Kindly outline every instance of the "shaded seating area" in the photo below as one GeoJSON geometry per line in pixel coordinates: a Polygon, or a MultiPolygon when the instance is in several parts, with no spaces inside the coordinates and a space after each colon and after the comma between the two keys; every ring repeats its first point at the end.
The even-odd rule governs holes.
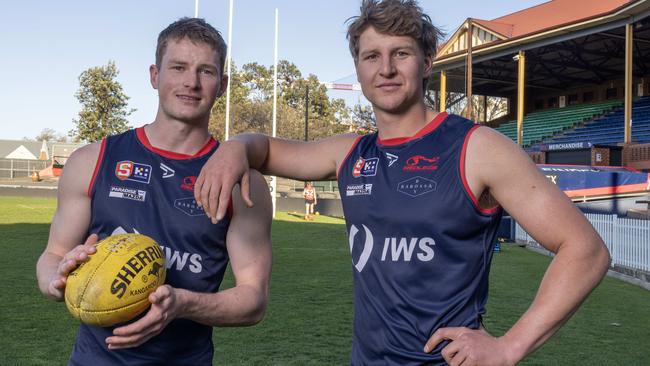
{"type": "MultiPolygon", "coordinates": [[[[611,111],[615,108],[621,108],[624,103],[620,100],[615,100],[603,102],[568,106],[563,108],[555,108],[538,111],[527,114],[524,118],[523,143],[524,148],[535,144],[582,123],[593,119],[611,111]]],[[[495,129],[515,141],[517,140],[517,121],[509,121],[495,129]]]]}
{"type": "MultiPolygon", "coordinates": [[[[616,145],[624,142],[624,111],[622,107],[582,125],[547,139],[543,142],[551,144],[558,143],[589,142],[594,144],[605,145],[616,145]]],[[[650,96],[637,99],[633,104],[632,115],[632,143],[643,143],[650,142],[650,96]]]]}

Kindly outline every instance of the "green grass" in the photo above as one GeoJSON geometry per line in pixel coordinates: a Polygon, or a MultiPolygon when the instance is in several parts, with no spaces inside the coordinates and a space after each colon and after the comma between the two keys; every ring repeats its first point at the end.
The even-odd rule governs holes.
{"type": "MultiPolygon", "coordinates": [[[[214,338],[217,365],[343,365],[349,362],[352,310],[351,266],[343,220],[317,216],[314,222],[304,222],[299,215],[280,213],[273,225],[274,264],[269,307],[265,320],[256,327],[215,329],[214,338]]],[[[0,344],[0,365],[65,365],[76,333],[76,321],[70,316],[62,303],[54,303],[42,297],[37,289],[34,270],[36,261],[46,242],[51,218],[55,208],[55,199],[0,197],[0,235],[2,279],[0,286],[2,297],[0,344]]],[[[650,292],[607,277],[564,328],[543,347],[524,361],[520,365],[645,365],[650,359],[650,314],[650,292]]],[[[503,246],[502,252],[494,255],[491,277],[490,299],[484,325],[495,335],[503,334],[527,307],[534,296],[537,287],[550,258],[513,246],[503,246]]],[[[229,273],[221,287],[232,287],[232,277],[229,273]]]]}

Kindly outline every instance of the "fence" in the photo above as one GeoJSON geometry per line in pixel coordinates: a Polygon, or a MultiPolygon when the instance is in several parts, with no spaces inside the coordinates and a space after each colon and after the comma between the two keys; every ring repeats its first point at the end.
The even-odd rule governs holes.
{"type": "Polygon", "coordinates": [[[29,177],[32,173],[33,170],[39,171],[46,168],[49,162],[49,161],[34,160],[18,159],[0,159],[0,178],[18,178],[29,177]]]}
{"type": "MultiPolygon", "coordinates": [[[[612,260],[612,266],[621,266],[636,270],[640,270],[650,272],[650,220],[642,220],[626,218],[620,218],[615,215],[593,214],[584,214],[598,232],[602,238],[610,252],[612,260]]],[[[517,241],[522,241],[534,245],[540,245],[531,237],[517,224],[516,226],[515,237],[517,241]]]]}

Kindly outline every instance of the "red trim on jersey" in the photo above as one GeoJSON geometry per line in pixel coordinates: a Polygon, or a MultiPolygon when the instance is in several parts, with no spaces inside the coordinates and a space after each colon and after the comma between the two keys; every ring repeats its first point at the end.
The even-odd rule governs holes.
{"type": "Polygon", "coordinates": [[[139,141],[148,149],[166,158],[177,160],[186,160],[200,157],[206,154],[217,145],[217,142],[212,136],[208,141],[198,152],[193,155],[178,153],[157,148],[152,145],[148,139],[145,132],[144,127],[136,128],[136,134],[139,141]]]}
{"type": "Polygon", "coordinates": [[[106,142],[106,138],[104,138],[101,142],[99,155],[97,159],[93,174],[87,192],[88,196],[92,198],[92,190],[103,159],[107,141],[106,142]]]}
{"type": "Polygon", "coordinates": [[[470,188],[466,178],[465,169],[465,165],[466,151],[469,139],[471,135],[474,131],[480,127],[479,125],[474,125],[468,132],[466,136],[462,147],[460,161],[460,172],[461,180],[463,184],[465,190],[472,201],[474,205],[481,213],[486,214],[493,214],[499,210],[500,206],[498,205],[491,208],[483,208],[479,206],[478,200],[470,188]]]}
{"type": "Polygon", "coordinates": [[[358,144],[363,136],[358,136],[355,140],[345,157],[341,162],[338,168],[336,176],[338,180],[338,178],[340,174],[340,171],[344,164],[358,144]]]}
{"type": "Polygon", "coordinates": [[[400,145],[409,141],[420,138],[433,131],[445,120],[448,115],[446,112],[441,112],[434,117],[430,122],[414,135],[410,137],[404,137],[394,138],[383,140],[378,137],[377,140],[377,144],[383,146],[393,146],[400,145]]]}

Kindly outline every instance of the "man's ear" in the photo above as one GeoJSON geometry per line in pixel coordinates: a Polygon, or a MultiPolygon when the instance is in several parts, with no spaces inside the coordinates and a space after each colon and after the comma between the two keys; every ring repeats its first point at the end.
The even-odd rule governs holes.
{"type": "Polygon", "coordinates": [[[229,79],[228,75],[224,74],[221,79],[219,92],[217,96],[218,97],[222,96],[226,91],[228,84],[228,79],[229,79]]]}
{"type": "Polygon", "coordinates": [[[152,86],[154,89],[158,89],[158,69],[156,65],[152,64],[149,69],[150,75],[150,82],[152,86]]]}
{"type": "Polygon", "coordinates": [[[424,56],[424,78],[428,78],[431,74],[433,60],[434,56],[432,54],[428,54],[424,56]]]}

